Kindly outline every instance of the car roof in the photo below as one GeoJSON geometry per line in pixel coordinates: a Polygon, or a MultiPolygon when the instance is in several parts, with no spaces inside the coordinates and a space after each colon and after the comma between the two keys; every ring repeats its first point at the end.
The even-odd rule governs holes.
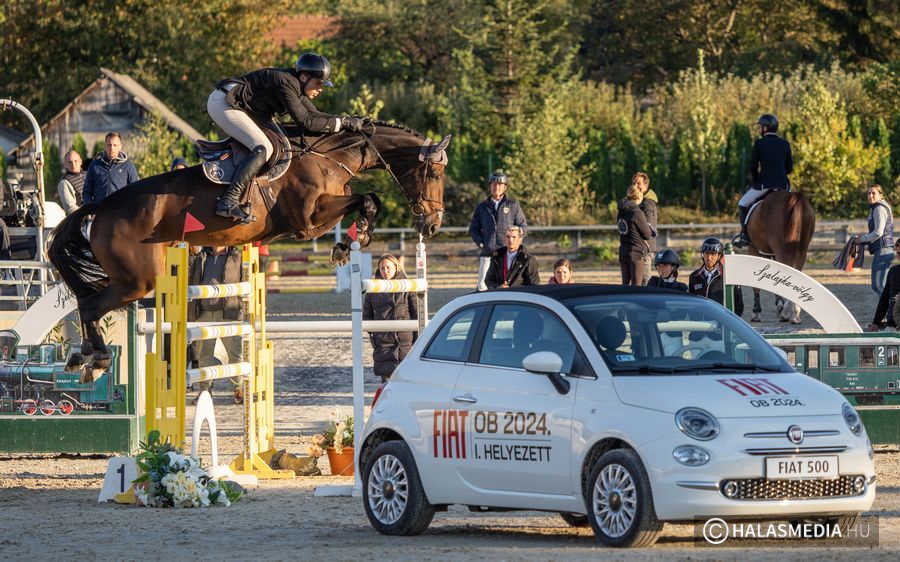
{"type": "Polygon", "coordinates": [[[561,302],[576,299],[593,296],[613,296],[647,294],[657,294],[673,297],[704,298],[700,296],[668,289],[644,286],[607,285],[601,284],[579,284],[564,284],[519,286],[511,288],[497,289],[488,292],[501,291],[506,294],[523,293],[541,295],[561,302]]]}

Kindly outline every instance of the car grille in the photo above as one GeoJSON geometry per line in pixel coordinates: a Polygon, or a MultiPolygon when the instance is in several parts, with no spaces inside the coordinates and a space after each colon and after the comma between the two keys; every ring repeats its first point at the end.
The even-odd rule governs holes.
{"type": "MultiPolygon", "coordinates": [[[[762,479],[747,479],[729,480],[737,483],[739,487],[738,493],[730,499],[739,500],[763,500],[808,499],[850,497],[865,494],[865,489],[858,493],[853,491],[853,481],[857,475],[845,475],[835,479],[780,480],[762,479]]],[[[723,480],[720,484],[720,493],[727,481],[723,480]]]]}

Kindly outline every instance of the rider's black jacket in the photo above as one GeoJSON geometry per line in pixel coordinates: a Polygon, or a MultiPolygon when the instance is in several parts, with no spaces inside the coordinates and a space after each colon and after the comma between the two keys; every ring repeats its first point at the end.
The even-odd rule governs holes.
{"type": "Polygon", "coordinates": [[[298,78],[291,69],[264,68],[249,73],[237,78],[228,78],[219,82],[216,87],[222,90],[229,82],[238,84],[227,93],[226,102],[233,107],[246,111],[264,122],[275,115],[286,113],[304,130],[309,132],[326,133],[337,132],[340,128],[340,118],[317,110],[310,99],[305,95],[298,78]]]}
{"type": "MultiPolygon", "coordinates": [[[[724,289],[725,289],[721,266],[717,266],[711,278],[708,278],[705,272],[705,268],[702,266],[690,274],[688,284],[688,293],[700,295],[724,305],[725,296],[724,289]]],[[[744,306],[741,288],[738,286],[734,286],[734,312],[739,316],[743,315],[744,306]]]]}
{"type": "Polygon", "coordinates": [[[792,172],[793,164],[790,144],[784,139],[779,137],[773,133],[768,133],[756,140],[753,146],[751,158],[750,169],[754,186],[759,189],[780,188],[789,188],[790,184],[787,175],[792,172]]]}

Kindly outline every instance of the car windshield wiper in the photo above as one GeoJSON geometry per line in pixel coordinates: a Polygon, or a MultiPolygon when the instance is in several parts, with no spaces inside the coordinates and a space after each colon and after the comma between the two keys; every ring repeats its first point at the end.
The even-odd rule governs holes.
{"type": "Polygon", "coordinates": [[[749,371],[782,372],[779,368],[763,366],[751,363],[749,364],[734,362],[716,362],[709,364],[686,365],[672,368],[676,372],[685,372],[699,370],[715,370],[719,369],[726,370],[749,371]]]}
{"type": "Polygon", "coordinates": [[[664,367],[644,365],[638,366],[614,366],[609,369],[614,373],[622,373],[653,374],[672,374],[676,371],[671,367],[664,367]]]}

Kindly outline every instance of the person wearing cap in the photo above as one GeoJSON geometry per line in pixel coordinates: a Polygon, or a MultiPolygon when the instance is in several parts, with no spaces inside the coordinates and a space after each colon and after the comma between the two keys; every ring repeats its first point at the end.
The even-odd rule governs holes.
{"type": "Polygon", "coordinates": [[[732,242],[737,249],[750,244],[746,224],[747,216],[752,205],[771,190],[791,190],[788,175],[792,172],[793,164],[790,142],[776,135],[779,125],[776,116],[771,114],[764,114],[755,122],[759,127],[759,137],[754,143],[751,156],[750,169],[752,184],[739,202],[739,209],[741,232],[732,242]]]}
{"type": "Polygon", "coordinates": [[[683,292],[688,292],[688,285],[677,280],[680,263],[679,255],[673,249],[663,249],[655,253],[654,262],[658,276],[653,276],[649,280],[646,286],[662,288],[683,292]]]}
{"type": "MultiPolygon", "coordinates": [[[[703,265],[689,275],[688,293],[700,295],[724,305],[725,288],[723,275],[724,267],[724,246],[720,239],[714,237],[710,237],[703,240],[700,250],[703,265]]],[[[734,286],[734,312],[739,316],[743,314],[743,306],[742,292],[739,286],[734,286]]]]}
{"type": "Polygon", "coordinates": [[[502,170],[496,170],[489,179],[490,196],[476,206],[472,218],[469,229],[469,234],[479,249],[479,269],[476,290],[485,292],[488,288],[485,282],[485,277],[491,262],[491,258],[497,250],[506,246],[506,235],[509,227],[514,226],[520,227],[523,239],[527,228],[527,221],[520,204],[516,201],[507,197],[508,177],[502,170]]]}
{"type": "Polygon", "coordinates": [[[170,171],[187,168],[187,164],[185,159],[181,157],[174,158],[170,167],[170,171]]]}
{"type": "Polygon", "coordinates": [[[333,86],[330,81],[331,65],[324,56],[314,53],[305,53],[300,56],[292,69],[263,68],[238,77],[222,79],[209,96],[207,106],[208,114],[222,130],[249,148],[251,153],[239,166],[230,185],[217,202],[216,214],[243,223],[253,222],[248,205],[240,205],[240,199],[247,188],[274,152],[274,148],[257,123],[270,121],[275,115],[286,113],[306,133],[335,133],[342,130],[357,131],[362,129],[364,121],[361,117],[332,115],[318,111],[312,101],[327,87],[333,86]]]}

